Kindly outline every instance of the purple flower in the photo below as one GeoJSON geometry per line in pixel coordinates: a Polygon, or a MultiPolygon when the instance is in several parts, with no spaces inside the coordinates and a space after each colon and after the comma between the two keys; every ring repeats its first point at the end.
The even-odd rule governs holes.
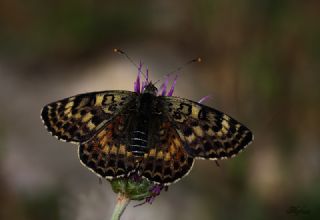
{"type": "MultiPolygon", "coordinates": [[[[152,83],[153,82],[149,81],[149,71],[147,67],[146,70],[145,80],[141,80],[141,76],[143,73],[142,69],[143,65],[141,61],[140,62],[138,68],[138,74],[136,79],[134,83],[134,92],[140,94],[144,92],[145,88],[148,84],[152,83]]],[[[170,92],[167,92],[167,88],[169,83],[170,77],[170,75],[166,75],[165,78],[165,80],[159,88],[159,90],[158,95],[165,96],[172,96],[174,91],[175,85],[176,85],[178,76],[176,75],[169,91],[170,92]]]]}

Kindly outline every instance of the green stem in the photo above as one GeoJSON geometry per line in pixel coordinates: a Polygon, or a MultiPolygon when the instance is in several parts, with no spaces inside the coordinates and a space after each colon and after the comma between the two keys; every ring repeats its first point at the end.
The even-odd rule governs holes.
{"type": "Polygon", "coordinates": [[[118,193],[117,198],[116,206],[115,207],[112,215],[111,220],[120,220],[120,218],[128,204],[129,204],[130,200],[127,196],[121,193],[118,193]]]}

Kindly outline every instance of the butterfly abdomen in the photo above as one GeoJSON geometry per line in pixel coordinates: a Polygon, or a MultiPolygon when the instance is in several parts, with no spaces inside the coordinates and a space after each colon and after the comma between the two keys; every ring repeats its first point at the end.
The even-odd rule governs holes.
{"type": "Polygon", "coordinates": [[[145,131],[135,130],[132,133],[131,139],[130,141],[129,150],[132,152],[134,156],[144,156],[144,155],[148,150],[148,144],[147,135],[145,131]]]}

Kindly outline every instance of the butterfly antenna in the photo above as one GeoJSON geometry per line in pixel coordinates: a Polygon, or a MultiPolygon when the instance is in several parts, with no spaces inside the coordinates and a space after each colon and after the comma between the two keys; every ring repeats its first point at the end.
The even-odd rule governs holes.
{"type": "Polygon", "coordinates": [[[203,60],[199,57],[197,58],[193,58],[195,59],[190,60],[184,64],[180,66],[174,70],[168,73],[167,76],[169,76],[183,69],[190,64],[198,62],[197,63],[203,62],[201,61],[203,60]]]}
{"type": "Polygon", "coordinates": [[[157,80],[157,81],[152,84],[155,85],[159,82],[160,82],[160,79],[157,80]]]}
{"type": "MultiPolygon", "coordinates": [[[[118,53],[125,56],[138,70],[139,68],[139,67],[127,53],[120,49],[116,48],[115,48],[112,50],[116,53],[118,53]]],[[[145,73],[141,70],[142,75],[146,78],[146,77],[145,73]]]]}

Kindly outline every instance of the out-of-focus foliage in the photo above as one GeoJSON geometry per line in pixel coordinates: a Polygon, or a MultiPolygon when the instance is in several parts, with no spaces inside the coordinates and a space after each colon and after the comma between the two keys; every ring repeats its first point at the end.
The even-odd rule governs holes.
{"type": "Polygon", "coordinates": [[[206,95],[213,97],[206,103],[233,116],[253,130],[255,137],[253,144],[236,158],[220,162],[219,168],[211,161],[196,161],[194,168],[188,177],[170,187],[168,192],[164,192],[153,204],[135,208],[130,207],[124,215],[125,219],[320,219],[320,147],[319,129],[320,117],[320,61],[320,1],[291,1],[287,0],[255,1],[251,0],[235,1],[222,0],[174,1],[169,0],[153,1],[103,1],[93,0],[61,1],[42,1],[2,0],[0,4],[0,153],[0,219],[22,220],[53,219],[107,219],[113,208],[115,196],[107,182],[99,185],[96,176],[80,165],[75,146],[58,142],[48,135],[40,122],[39,113],[43,105],[67,96],[90,91],[117,89],[133,90],[133,83],[137,69],[123,58],[112,53],[112,48],[121,47],[137,61],[142,60],[150,69],[151,78],[156,80],[186,61],[198,56],[203,57],[204,63],[190,66],[181,71],[175,92],[177,96],[197,100],[206,95]]]}

